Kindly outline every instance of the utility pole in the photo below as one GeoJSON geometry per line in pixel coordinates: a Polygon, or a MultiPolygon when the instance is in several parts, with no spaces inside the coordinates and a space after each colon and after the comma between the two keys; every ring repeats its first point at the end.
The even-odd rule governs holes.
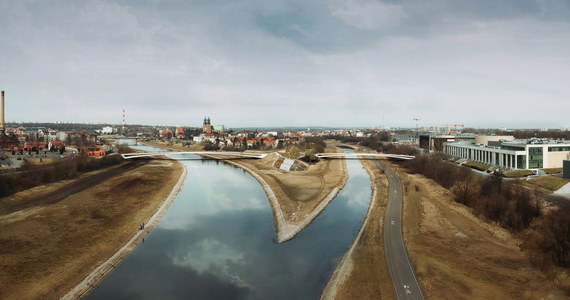
{"type": "Polygon", "coordinates": [[[124,136],[125,133],[125,109],[123,109],[122,112],[122,132],[124,136]]]}

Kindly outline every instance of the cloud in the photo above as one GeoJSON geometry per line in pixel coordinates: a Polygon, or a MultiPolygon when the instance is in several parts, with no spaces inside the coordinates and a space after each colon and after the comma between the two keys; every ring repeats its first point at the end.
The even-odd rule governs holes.
{"type": "Polygon", "coordinates": [[[406,17],[406,14],[404,10],[401,6],[392,4],[387,4],[380,1],[372,0],[342,0],[333,2],[330,7],[332,16],[337,17],[346,23],[357,28],[366,30],[380,28],[396,24],[406,17]]]}
{"type": "MultiPolygon", "coordinates": [[[[0,88],[7,91],[7,117],[9,121],[120,122],[120,111],[126,107],[129,123],[197,126],[206,114],[229,127],[290,125],[379,126],[379,115],[386,114],[386,126],[414,126],[411,117],[423,113],[437,120],[456,113],[455,107],[484,107],[486,103],[493,103],[496,116],[512,107],[514,99],[523,102],[542,101],[563,111],[570,109],[566,100],[570,95],[565,78],[569,78],[570,28],[570,10],[568,2],[563,0],[405,1],[340,0],[334,1],[228,1],[202,2],[174,1],[166,3],[154,1],[80,1],[55,0],[48,2],[22,1],[0,1],[0,9],[6,17],[0,20],[0,88]],[[429,101],[440,104],[417,111],[411,109],[429,101]]],[[[534,114],[520,105],[517,112],[510,117],[522,126],[534,114]]],[[[555,111],[552,116],[553,123],[570,128],[566,117],[555,111]]]]}

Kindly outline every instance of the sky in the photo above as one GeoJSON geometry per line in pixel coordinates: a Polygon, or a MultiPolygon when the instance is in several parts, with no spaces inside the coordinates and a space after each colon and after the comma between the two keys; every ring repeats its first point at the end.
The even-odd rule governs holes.
{"type": "Polygon", "coordinates": [[[420,118],[419,126],[443,126],[454,123],[476,128],[570,128],[570,1],[566,0],[253,0],[209,0],[199,1],[131,0],[115,1],[93,0],[0,0],[0,89],[6,90],[6,119],[10,122],[55,122],[120,123],[125,108],[127,124],[200,126],[204,117],[209,116],[214,124],[223,124],[228,127],[315,126],[350,127],[416,127],[415,118],[420,118]]]}

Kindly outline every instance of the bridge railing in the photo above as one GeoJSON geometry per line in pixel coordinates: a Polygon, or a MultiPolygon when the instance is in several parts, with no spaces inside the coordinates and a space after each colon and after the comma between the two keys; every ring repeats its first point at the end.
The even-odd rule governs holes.
{"type": "Polygon", "coordinates": [[[320,158],[349,158],[372,157],[383,157],[388,158],[408,160],[413,159],[416,157],[414,156],[394,154],[387,154],[365,153],[319,153],[315,155],[320,158]]]}
{"type": "MultiPolygon", "coordinates": [[[[228,152],[207,152],[203,151],[185,152],[177,152],[170,151],[166,152],[145,152],[122,154],[124,159],[128,159],[145,157],[158,156],[185,155],[185,154],[204,155],[228,156],[232,156],[261,159],[268,155],[275,155],[280,156],[280,154],[275,152],[261,153],[228,152]]],[[[358,153],[317,153],[315,156],[319,158],[354,158],[356,159],[362,157],[382,157],[396,159],[410,160],[415,158],[414,156],[393,154],[358,153]]]]}

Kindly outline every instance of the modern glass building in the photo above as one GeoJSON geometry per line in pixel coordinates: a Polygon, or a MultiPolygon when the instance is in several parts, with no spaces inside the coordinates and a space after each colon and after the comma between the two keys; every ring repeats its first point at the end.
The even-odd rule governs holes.
{"type": "Polygon", "coordinates": [[[570,141],[563,140],[529,139],[527,140],[510,140],[490,141],[486,144],[480,144],[467,142],[451,143],[447,143],[444,147],[444,152],[452,156],[478,162],[497,166],[510,169],[531,169],[554,168],[562,168],[564,160],[570,159],[570,141]]]}

